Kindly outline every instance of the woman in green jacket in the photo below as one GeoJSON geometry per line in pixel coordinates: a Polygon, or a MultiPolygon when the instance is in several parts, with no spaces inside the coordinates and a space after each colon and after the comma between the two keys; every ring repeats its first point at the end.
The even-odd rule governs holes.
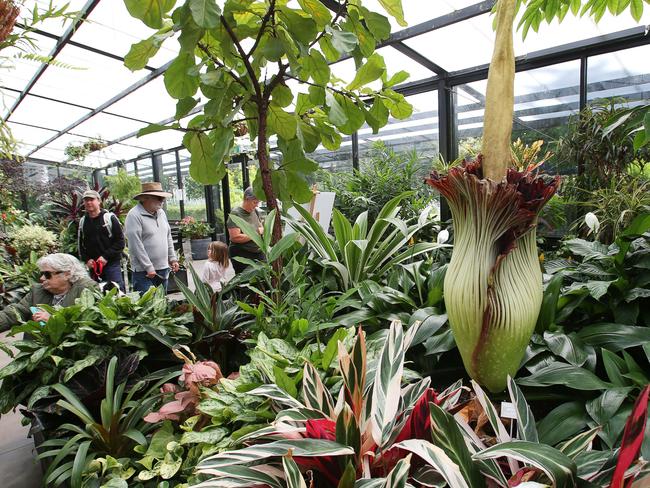
{"type": "Polygon", "coordinates": [[[54,253],[43,257],[38,260],[37,264],[41,272],[40,277],[40,283],[33,285],[30,291],[17,303],[10,305],[0,312],[0,332],[6,331],[23,320],[29,319],[46,322],[49,318],[50,314],[44,310],[40,309],[32,311],[32,307],[38,308],[39,305],[46,304],[52,306],[60,306],[64,307],[72,305],[84,289],[96,287],[97,283],[90,278],[82,263],[72,255],[60,253],[54,253]]]}

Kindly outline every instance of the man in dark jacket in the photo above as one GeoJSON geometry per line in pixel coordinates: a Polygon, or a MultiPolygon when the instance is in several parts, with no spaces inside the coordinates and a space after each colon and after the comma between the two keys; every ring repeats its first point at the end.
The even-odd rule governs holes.
{"type": "Polygon", "coordinates": [[[114,282],[118,284],[121,290],[126,291],[121,270],[121,258],[125,245],[125,241],[122,228],[119,221],[115,215],[101,208],[101,199],[99,193],[93,190],[86,190],[83,195],[83,201],[86,214],[79,223],[78,250],[80,258],[91,272],[91,276],[97,281],[114,282]]]}

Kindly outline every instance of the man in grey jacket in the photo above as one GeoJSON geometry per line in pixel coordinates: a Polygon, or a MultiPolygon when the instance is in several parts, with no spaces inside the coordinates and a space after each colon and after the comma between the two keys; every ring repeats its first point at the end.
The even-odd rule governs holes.
{"type": "Polygon", "coordinates": [[[170,269],[175,272],[180,268],[173,246],[170,227],[165,212],[161,209],[164,202],[171,194],[162,190],[161,182],[147,182],[142,184],[142,191],[134,197],[139,202],[127,215],[125,223],[125,233],[128,243],[128,251],[133,272],[132,281],[134,290],[143,293],[153,286],[163,285],[166,291],[170,269]]]}

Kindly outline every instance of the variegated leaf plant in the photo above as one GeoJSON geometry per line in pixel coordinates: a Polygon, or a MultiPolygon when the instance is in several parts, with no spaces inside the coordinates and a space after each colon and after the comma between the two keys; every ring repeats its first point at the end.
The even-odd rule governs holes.
{"type": "Polygon", "coordinates": [[[343,385],[336,400],[322,382],[317,370],[309,362],[303,367],[302,404],[273,385],[266,385],[250,392],[264,396],[285,409],[279,412],[273,424],[242,439],[248,446],[242,449],[218,454],[205,459],[198,466],[199,472],[216,476],[201,487],[249,486],[239,482],[258,476],[260,482],[276,486],[268,481],[271,472],[278,474],[285,480],[283,486],[302,486],[291,464],[284,456],[289,455],[302,472],[311,471],[316,486],[338,486],[347,479],[351,486],[405,486],[412,468],[432,464],[451,487],[467,488],[459,467],[439,448],[432,444],[430,407],[434,405],[456,406],[460,396],[460,382],[439,395],[432,389],[428,378],[402,386],[405,353],[419,327],[419,322],[404,332],[400,322],[392,323],[376,360],[368,361],[365,336],[361,330],[350,352],[339,342],[338,361],[343,385]],[[261,462],[266,466],[263,474],[259,474],[261,462]],[[375,368],[375,375],[369,375],[368,370],[375,368]]]}

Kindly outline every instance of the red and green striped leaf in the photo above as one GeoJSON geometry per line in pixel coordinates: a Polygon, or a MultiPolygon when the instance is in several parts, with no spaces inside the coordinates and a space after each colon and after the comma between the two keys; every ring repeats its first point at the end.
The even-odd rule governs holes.
{"type": "Polygon", "coordinates": [[[360,423],[363,410],[364,400],[364,390],[366,375],[366,349],[365,334],[360,327],[357,338],[349,355],[343,343],[339,341],[339,365],[344,381],[347,400],[349,401],[358,423],[360,423]]]}
{"type": "MultiPolygon", "coordinates": [[[[642,391],[636,401],[631,414],[626,423],[616,466],[610,486],[610,488],[623,488],[628,485],[624,485],[625,479],[625,472],[638,458],[643,440],[648,413],[648,401],[650,394],[650,385],[648,385],[642,391]]],[[[632,480],[628,482],[631,484],[632,480]]]]}

